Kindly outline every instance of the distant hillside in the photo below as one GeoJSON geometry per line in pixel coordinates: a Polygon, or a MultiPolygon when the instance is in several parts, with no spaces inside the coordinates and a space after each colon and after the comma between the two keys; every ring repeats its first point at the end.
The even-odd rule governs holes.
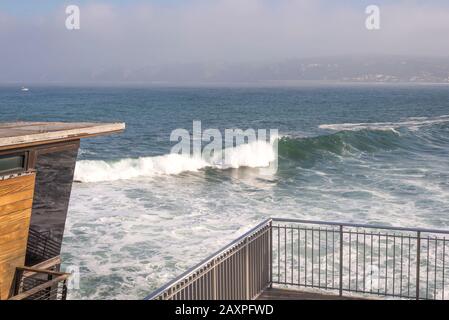
{"type": "Polygon", "coordinates": [[[188,81],[211,82],[244,82],[286,80],[309,80],[355,82],[396,82],[427,83],[449,83],[449,58],[420,58],[388,56],[380,57],[339,57],[296,59],[271,64],[251,63],[232,64],[228,63],[194,64],[185,64],[161,66],[148,66],[133,70],[120,70],[122,69],[96,71],[90,74],[90,80],[97,81],[127,81],[150,82],[181,82],[188,81]]]}
{"type": "MultiPolygon", "coordinates": [[[[390,56],[374,56],[368,57],[340,56],[338,57],[328,57],[301,59],[294,59],[273,63],[258,63],[254,62],[242,63],[227,63],[223,62],[187,64],[157,65],[148,65],[133,69],[117,67],[111,68],[78,68],[64,74],[56,71],[48,70],[43,74],[36,70],[32,78],[26,77],[27,82],[82,82],[153,83],[171,83],[200,82],[205,83],[224,82],[228,83],[237,82],[282,81],[327,81],[348,82],[413,83],[449,83],[449,58],[412,57],[390,56]]],[[[0,81],[22,81],[23,75],[16,73],[15,77],[6,75],[0,75],[0,81]]]]}

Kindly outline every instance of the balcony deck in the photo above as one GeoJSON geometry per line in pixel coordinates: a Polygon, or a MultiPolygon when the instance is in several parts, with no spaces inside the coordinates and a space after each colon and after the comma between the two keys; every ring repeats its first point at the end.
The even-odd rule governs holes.
{"type": "Polygon", "coordinates": [[[260,294],[256,300],[357,300],[362,298],[359,298],[326,294],[311,292],[305,292],[297,290],[286,289],[274,288],[270,288],[265,290],[260,294]]]}
{"type": "Polygon", "coordinates": [[[48,144],[54,142],[77,140],[88,137],[122,132],[125,128],[125,123],[93,123],[83,122],[77,123],[55,122],[13,122],[9,123],[0,123],[0,150],[6,150],[32,146],[48,144]]]}

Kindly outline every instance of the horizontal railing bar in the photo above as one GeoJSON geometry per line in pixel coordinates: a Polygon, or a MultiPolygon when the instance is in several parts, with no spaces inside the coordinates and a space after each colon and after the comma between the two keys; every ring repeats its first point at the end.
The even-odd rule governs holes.
{"type": "MultiPolygon", "coordinates": [[[[404,238],[417,239],[416,234],[401,234],[370,232],[362,232],[346,230],[340,232],[339,229],[325,229],[301,227],[291,226],[278,225],[274,225],[271,227],[275,229],[290,230],[311,231],[325,233],[333,233],[337,234],[342,233],[346,235],[348,234],[357,235],[364,235],[369,237],[372,236],[376,237],[381,238],[388,236],[390,238],[404,238]]],[[[442,238],[430,238],[431,242],[436,240],[441,241],[449,241],[448,239],[442,238]]]]}
{"type": "Polygon", "coordinates": [[[28,290],[12,297],[8,299],[10,300],[22,300],[39,292],[42,290],[46,289],[55,285],[67,279],[69,276],[68,274],[64,274],[57,277],[42,284],[32,288],[33,289],[28,290]]]}
{"type": "Polygon", "coordinates": [[[425,233],[434,233],[449,234],[449,230],[428,229],[424,228],[417,228],[399,227],[380,225],[376,225],[353,223],[347,223],[331,221],[332,222],[327,222],[315,220],[290,219],[286,218],[272,218],[271,220],[274,222],[286,222],[308,224],[324,225],[328,225],[348,227],[355,227],[375,229],[391,230],[402,231],[417,232],[419,231],[425,233]]]}
{"type": "Polygon", "coordinates": [[[68,273],[60,272],[44,269],[39,269],[31,267],[22,266],[20,267],[16,267],[16,269],[24,271],[35,274],[41,273],[39,274],[45,274],[59,276],[66,275],[70,276],[72,274],[68,273]]]}
{"type": "Polygon", "coordinates": [[[39,241],[39,242],[34,244],[34,248],[39,249],[49,249],[47,248],[56,249],[54,250],[58,249],[59,251],[60,246],[56,244],[50,244],[49,242],[45,243],[46,240],[31,238],[29,238],[29,240],[34,241],[39,241]],[[43,241],[45,242],[42,242],[43,241]]]}
{"type": "MultiPolygon", "coordinates": [[[[59,255],[39,263],[30,267],[40,269],[49,269],[56,266],[61,264],[61,258],[59,255]]],[[[25,273],[24,274],[25,276],[25,273]]]]}
{"type": "Polygon", "coordinates": [[[51,244],[47,243],[47,244],[41,242],[44,241],[45,243],[45,240],[39,239],[35,239],[31,238],[28,240],[33,241],[38,241],[41,243],[33,243],[34,247],[36,250],[43,249],[53,249],[55,250],[60,248],[60,246],[58,245],[51,244]]]}

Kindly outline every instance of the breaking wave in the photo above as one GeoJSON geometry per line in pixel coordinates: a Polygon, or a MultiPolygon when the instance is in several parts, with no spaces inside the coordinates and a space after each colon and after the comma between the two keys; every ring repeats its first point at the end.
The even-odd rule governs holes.
{"type": "Polygon", "coordinates": [[[274,144],[262,141],[257,141],[252,143],[239,145],[234,148],[224,149],[225,157],[220,156],[212,157],[208,162],[199,157],[188,156],[177,154],[168,154],[159,156],[122,159],[118,161],[86,160],[77,161],[74,181],[85,182],[114,181],[115,180],[171,174],[179,174],[183,172],[194,172],[206,168],[224,169],[246,167],[254,168],[263,167],[267,167],[275,160],[276,156],[274,144]]]}
{"type": "MultiPolygon", "coordinates": [[[[220,155],[207,161],[201,158],[176,154],[167,154],[159,156],[121,159],[117,161],[87,160],[78,161],[75,170],[75,180],[81,182],[89,182],[110,181],[160,175],[173,175],[185,172],[193,172],[207,168],[222,170],[233,168],[261,168],[268,167],[279,157],[280,165],[285,161],[293,161],[306,166],[308,162],[320,159],[329,159],[334,156],[350,156],[356,153],[365,152],[370,153],[385,150],[403,149],[412,148],[422,138],[414,133],[415,129],[425,126],[449,123],[449,115],[433,118],[409,118],[403,122],[329,124],[319,126],[323,129],[339,130],[334,133],[320,136],[299,138],[283,137],[278,138],[278,155],[273,143],[258,141],[224,150],[225,156],[220,155]],[[407,128],[410,134],[403,134],[396,130],[403,127],[407,128]]],[[[434,136],[438,141],[442,138],[434,136]]]]}
{"type": "MultiPolygon", "coordinates": [[[[276,160],[277,155],[274,144],[258,141],[253,143],[243,144],[236,147],[224,150],[225,156],[216,157],[206,161],[201,158],[176,154],[168,154],[159,156],[121,159],[117,161],[85,160],[78,161],[75,170],[75,180],[81,182],[89,182],[110,181],[158,175],[172,175],[184,172],[194,172],[206,168],[212,168],[221,170],[246,167],[253,168],[260,168],[269,167],[272,162],[276,160]]],[[[400,144],[399,135],[394,132],[366,130],[356,131],[344,131],[322,136],[303,138],[282,137],[278,139],[278,153],[280,159],[287,159],[295,161],[309,160],[328,156],[329,154],[342,155],[356,151],[371,152],[381,149],[391,149],[400,144]]]]}

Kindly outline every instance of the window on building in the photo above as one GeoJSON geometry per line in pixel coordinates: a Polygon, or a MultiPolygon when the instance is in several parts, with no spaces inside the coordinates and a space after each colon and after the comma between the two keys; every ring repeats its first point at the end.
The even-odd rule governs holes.
{"type": "Polygon", "coordinates": [[[0,155],[0,175],[2,174],[6,174],[20,172],[25,170],[25,154],[24,153],[20,154],[0,155]]]}

